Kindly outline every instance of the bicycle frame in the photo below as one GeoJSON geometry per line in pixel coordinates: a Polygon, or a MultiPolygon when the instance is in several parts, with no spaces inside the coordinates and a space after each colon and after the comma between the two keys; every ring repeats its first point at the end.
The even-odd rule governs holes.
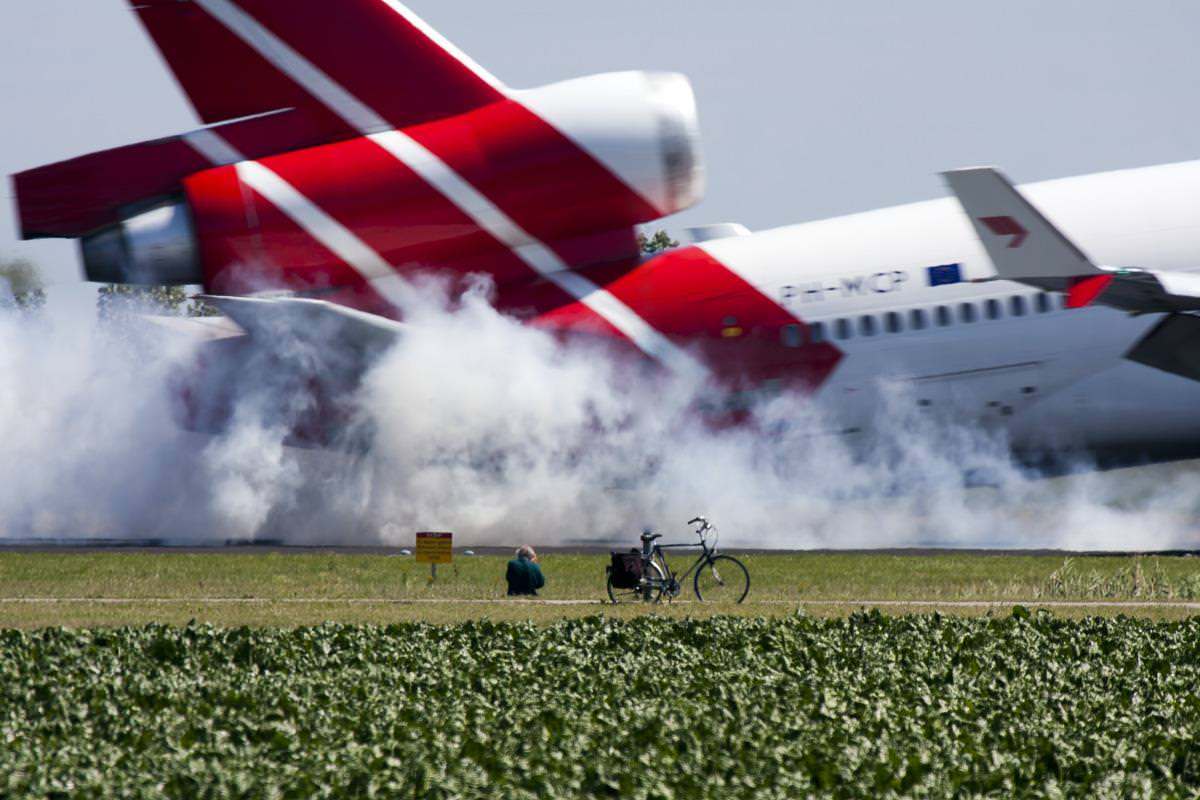
{"type": "Polygon", "coordinates": [[[701,566],[710,562],[717,553],[716,547],[710,548],[705,540],[701,539],[699,546],[702,551],[698,558],[684,573],[676,575],[666,560],[664,550],[669,549],[694,548],[696,544],[686,543],[662,545],[655,544],[649,557],[644,560],[649,562],[657,559],[657,563],[662,570],[664,583],[668,585],[674,582],[680,586],[701,566]]]}

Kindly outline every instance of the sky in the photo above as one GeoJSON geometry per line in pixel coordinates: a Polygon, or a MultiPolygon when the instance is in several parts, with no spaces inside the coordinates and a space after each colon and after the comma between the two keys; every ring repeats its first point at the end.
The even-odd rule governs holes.
{"type": "MultiPolygon", "coordinates": [[[[686,0],[486,0],[408,0],[413,10],[510,86],[526,88],[586,74],[629,69],[679,71],[691,77],[698,98],[708,175],[708,195],[699,206],[665,222],[668,228],[730,220],[760,229],[945,195],[937,172],[966,165],[994,163],[1020,182],[1200,157],[1200,69],[1195,60],[1195,31],[1200,29],[1200,3],[1179,1],[1013,0],[1002,5],[954,0],[800,2],[796,0],[743,0],[739,3],[686,0]]],[[[123,0],[4,0],[0,18],[0,173],[6,174],[92,151],[197,128],[196,118],[123,0]]],[[[69,241],[19,242],[9,185],[0,212],[0,257],[25,256],[37,261],[56,294],[82,291],[74,247],[69,241]]]]}

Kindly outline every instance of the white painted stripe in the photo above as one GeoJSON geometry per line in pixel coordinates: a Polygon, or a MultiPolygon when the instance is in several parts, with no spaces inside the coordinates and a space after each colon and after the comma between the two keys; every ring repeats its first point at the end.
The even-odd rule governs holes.
{"type": "Polygon", "coordinates": [[[244,156],[225,139],[214,131],[207,129],[202,129],[183,135],[183,140],[216,166],[230,165],[245,160],[244,156]]]}
{"type": "Polygon", "coordinates": [[[230,0],[194,0],[198,4],[272,64],[289,76],[360,132],[364,133],[385,130],[391,127],[383,118],[334,81],[320,69],[241,9],[230,0]]]}
{"type": "Polygon", "coordinates": [[[563,290],[614,326],[640,349],[677,370],[695,371],[701,367],[691,355],[674,344],[613,295],[574,271],[551,249],[528,233],[491,201],[429,150],[404,133],[393,130],[372,134],[369,138],[410,168],[468,215],[482,228],[508,247],[537,273],[563,290]]]}
{"type": "MultiPolygon", "coordinates": [[[[660,333],[617,298],[573,271],[552,250],[522,229],[518,224],[433,153],[402,132],[390,128],[383,118],[229,0],[194,0],[225,26],[350,124],[415,172],[540,274],[606,320],[644,352],[680,372],[703,371],[699,362],[660,333]]],[[[257,162],[246,162],[237,168],[244,181],[280,207],[287,215],[374,284],[389,301],[399,302],[404,282],[380,255],[286,182],[257,162]],[[380,265],[388,270],[394,280],[389,280],[380,265]],[[266,190],[254,184],[257,179],[266,190]]]]}
{"type": "Polygon", "coordinates": [[[381,0],[384,4],[403,17],[434,43],[458,61],[466,68],[493,88],[503,94],[507,94],[507,87],[494,76],[406,7],[396,0],[381,0]]]}
{"type": "Polygon", "coordinates": [[[270,200],[314,238],[336,253],[382,296],[398,307],[407,294],[407,284],[377,253],[309,200],[293,186],[267,167],[257,162],[248,161],[228,141],[212,130],[201,130],[183,136],[186,142],[217,166],[237,163],[237,172],[240,180],[270,200]],[[380,264],[387,270],[381,274],[380,264]]]}
{"type": "Polygon", "coordinates": [[[244,161],[235,166],[239,179],[274,204],[297,224],[354,269],[390,302],[401,307],[409,297],[405,283],[388,262],[356,236],[270,169],[254,161],[244,161]]]}

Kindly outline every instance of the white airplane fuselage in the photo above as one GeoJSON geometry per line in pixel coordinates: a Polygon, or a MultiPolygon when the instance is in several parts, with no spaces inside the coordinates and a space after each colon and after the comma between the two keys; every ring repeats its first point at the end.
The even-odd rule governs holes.
{"type": "MultiPolygon", "coordinates": [[[[1061,294],[1047,294],[1017,282],[988,280],[996,273],[957,201],[946,198],[781,228],[699,245],[766,295],[775,299],[845,355],[815,393],[817,400],[840,411],[848,431],[869,431],[877,406],[868,399],[881,379],[899,379],[914,402],[935,411],[949,407],[964,422],[984,421],[1006,426],[1017,449],[1072,447],[1148,450],[1200,446],[1200,383],[1126,360],[1123,355],[1163,317],[1160,313],[1135,316],[1103,306],[1066,310],[1061,294]],[[931,286],[930,267],[957,265],[960,282],[931,286]]],[[[1200,265],[1200,160],[1057,180],[1022,187],[1022,192],[1099,263],[1187,271],[1200,265]]]]}

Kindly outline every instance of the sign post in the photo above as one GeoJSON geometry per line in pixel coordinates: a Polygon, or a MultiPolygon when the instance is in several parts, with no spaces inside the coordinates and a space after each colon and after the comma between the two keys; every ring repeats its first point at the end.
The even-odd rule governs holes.
{"type": "Polygon", "coordinates": [[[436,580],[437,564],[447,564],[452,563],[452,548],[453,534],[449,532],[416,532],[415,557],[417,563],[429,563],[431,568],[431,581],[436,580]]]}

